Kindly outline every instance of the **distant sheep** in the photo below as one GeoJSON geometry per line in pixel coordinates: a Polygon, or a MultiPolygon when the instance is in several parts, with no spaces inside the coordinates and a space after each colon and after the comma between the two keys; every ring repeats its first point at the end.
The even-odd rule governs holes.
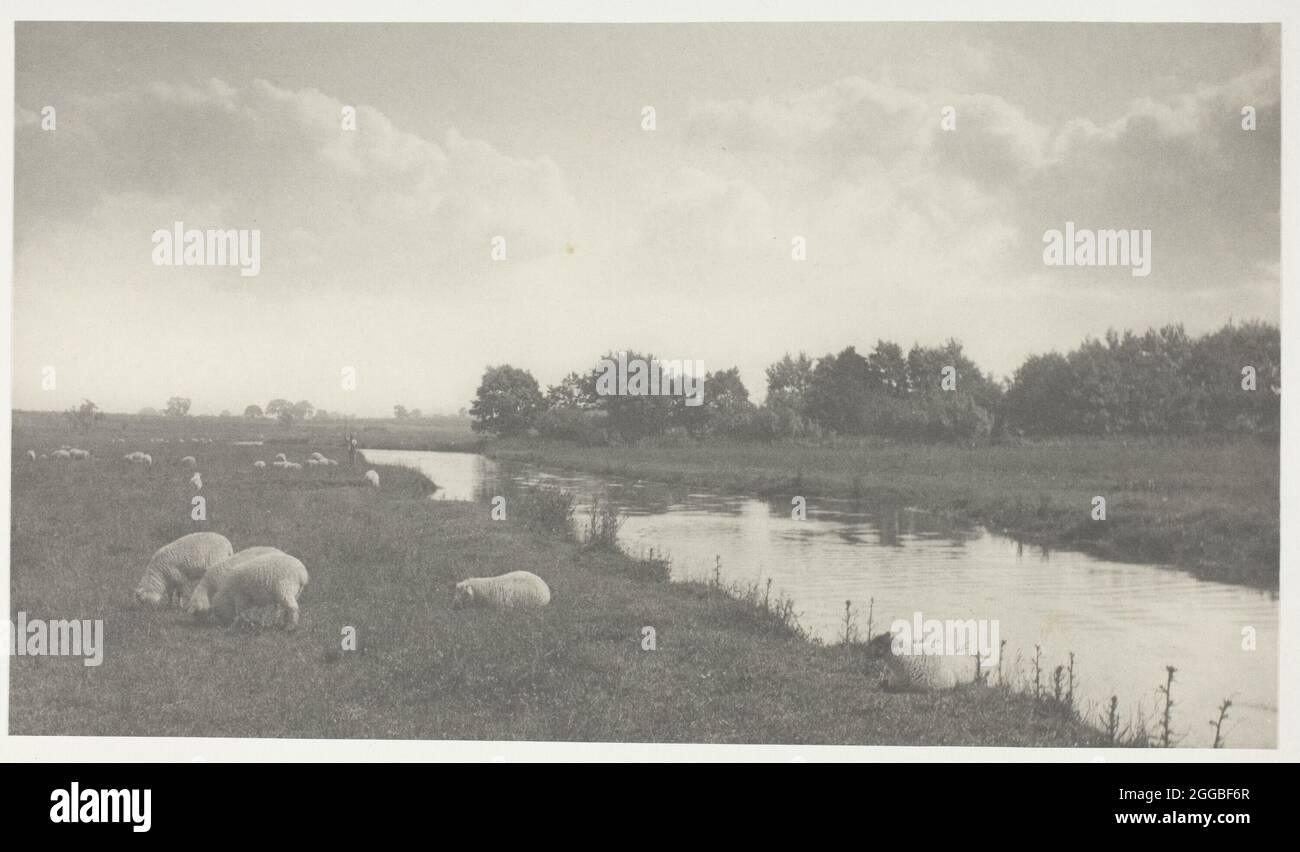
{"type": "Polygon", "coordinates": [[[185,593],[192,583],[202,578],[209,568],[229,558],[233,553],[233,546],[223,535],[210,532],[199,532],[184,536],[158,550],[151,559],[135,590],[135,599],[142,604],[156,607],[163,605],[164,599],[185,593]]]}
{"type": "Polygon", "coordinates": [[[522,608],[537,608],[545,606],[550,602],[551,595],[548,585],[538,576],[528,571],[516,571],[495,577],[485,578],[468,578],[455,584],[453,602],[456,607],[476,605],[505,609],[522,608]]]}
{"type": "Polygon", "coordinates": [[[185,465],[194,466],[197,464],[196,460],[194,456],[186,456],[181,459],[181,463],[185,465]]]}
{"type": "Polygon", "coordinates": [[[266,466],[266,462],[262,460],[258,460],[254,462],[253,467],[257,469],[264,469],[266,466]]]}
{"type": "Polygon", "coordinates": [[[71,459],[71,453],[67,450],[61,449],[51,453],[51,458],[58,459],[71,459]]]}
{"type": "Polygon", "coordinates": [[[199,620],[210,613],[213,599],[220,590],[223,584],[231,575],[259,557],[274,553],[282,553],[278,548],[267,546],[256,546],[239,551],[220,563],[209,568],[204,575],[194,586],[185,607],[187,613],[199,620]]]}
{"type": "Polygon", "coordinates": [[[277,453],[274,460],[281,462],[286,462],[287,460],[285,453],[277,453]]]}
{"type": "Polygon", "coordinates": [[[325,460],[325,457],[319,452],[312,452],[309,457],[312,460],[319,462],[325,460]]]}
{"type": "Polygon", "coordinates": [[[326,459],[324,462],[330,466],[338,466],[338,461],[333,459],[326,459]]]}
{"type": "Polygon", "coordinates": [[[248,561],[223,580],[211,603],[211,612],[218,621],[227,625],[233,623],[240,612],[254,606],[274,604],[279,607],[282,618],[292,627],[297,625],[299,618],[297,598],[308,583],[308,573],[301,561],[283,552],[265,554],[248,561]]]}
{"type": "Polygon", "coordinates": [[[370,470],[365,473],[364,477],[370,485],[376,488],[380,487],[379,474],[374,470],[370,470]]]}
{"type": "Polygon", "coordinates": [[[201,490],[203,486],[202,479],[200,473],[196,471],[189,480],[190,484],[194,486],[196,490],[201,490]]]}
{"type": "Polygon", "coordinates": [[[35,461],[37,457],[35,452],[32,450],[28,450],[27,454],[30,460],[35,461]]]}
{"type": "Polygon", "coordinates": [[[302,470],[304,466],[300,463],[292,462],[288,462],[285,464],[285,468],[291,470],[302,470]]]}
{"type": "Polygon", "coordinates": [[[306,463],[309,466],[315,467],[321,464],[321,462],[314,458],[309,458],[306,463]]]}
{"type": "Polygon", "coordinates": [[[84,460],[90,458],[90,451],[74,448],[68,451],[71,459],[76,460],[84,460]]]}

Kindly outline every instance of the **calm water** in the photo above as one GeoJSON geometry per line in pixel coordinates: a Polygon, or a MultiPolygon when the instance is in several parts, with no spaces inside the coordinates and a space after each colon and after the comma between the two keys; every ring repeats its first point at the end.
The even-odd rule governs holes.
{"type": "Polygon", "coordinates": [[[365,450],[366,457],[376,463],[405,465],[422,470],[440,486],[433,499],[484,501],[502,476],[527,484],[546,482],[571,490],[579,499],[578,527],[582,528],[593,495],[610,499],[628,517],[620,533],[624,549],[633,554],[653,548],[671,558],[675,577],[710,577],[719,556],[724,581],[766,581],[795,600],[801,624],[829,642],[838,637],[846,599],[860,609],[859,628],[865,633],[868,601],[874,597],[873,627],[878,633],[896,618],[911,620],[918,610],[928,619],[998,619],[1001,638],[1007,641],[1003,668],[1030,677],[1035,643],[1042,646],[1045,685],[1054,667],[1076,653],[1076,696],[1095,711],[1116,694],[1125,720],[1142,711],[1153,724],[1158,718],[1155,688],[1163,683],[1166,665],[1176,665],[1174,727],[1186,746],[1210,746],[1213,734],[1208,724],[1224,697],[1234,701],[1225,728],[1229,747],[1272,747],[1276,744],[1278,607],[1271,593],[1197,579],[1179,570],[1104,561],[1085,555],[1025,546],[980,527],[956,525],[907,508],[874,513],[845,501],[810,500],[805,521],[792,521],[790,501],[689,492],[643,481],[624,481],[496,463],[474,454],[365,450]],[[1243,627],[1255,628],[1257,651],[1240,650],[1243,627]]]}

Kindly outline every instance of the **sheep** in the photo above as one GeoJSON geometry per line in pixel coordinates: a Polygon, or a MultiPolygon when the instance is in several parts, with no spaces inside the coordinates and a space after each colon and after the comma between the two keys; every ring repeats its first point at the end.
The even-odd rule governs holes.
{"type": "Polygon", "coordinates": [[[376,488],[380,488],[379,475],[373,468],[365,473],[364,477],[370,485],[376,488]]]}
{"type": "Polygon", "coordinates": [[[212,600],[228,577],[236,571],[241,569],[250,562],[262,556],[272,553],[282,553],[278,548],[267,546],[256,546],[239,551],[220,563],[209,568],[201,579],[195,583],[185,607],[186,612],[198,621],[210,613],[212,600]]]}
{"type": "Polygon", "coordinates": [[[324,462],[330,466],[338,466],[338,461],[333,459],[326,459],[324,462]]]}
{"type": "Polygon", "coordinates": [[[203,485],[200,473],[196,471],[189,480],[190,484],[194,486],[196,490],[202,490],[203,485]]]}
{"type": "Polygon", "coordinates": [[[310,458],[306,461],[306,465],[314,467],[320,465],[320,461],[314,458],[310,458]]]}
{"type": "Polygon", "coordinates": [[[277,453],[275,459],[276,461],[283,462],[287,462],[286,454],[282,453],[277,453]]]}
{"type": "Polygon", "coordinates": [[[60,449],[50,454],[53,459],[70,459],[71,455],[69,451],[64,449],[60,449]]]}
{"type": "Polygon", "coordinates": [[[90,458],[90,451],[74,448],[68,451],[71,459],[76,460],[84,460],[90,458]]]}
{"type": "Polygon", "coordinates": [[[285,469],[294,470],[302,470],[303,466],[301,463],[291,462],[287,462],[285,465],[285,469]]]}
{"type": "Polygon", "coordinates": [[[43,453],[38,457],[42,460],[48,460],[48,455],[43,453]]]}
{"type": "Polygon", "coordinates": [[[185,465],[191,466],[195,466],[197,464],[196,460],[194,456],[186,456],[181,459],[181,463],[185,465]]]}
{"type": "Polygon", "coordinates": [[[37,457],[35,451],[31,450],[27,450],[27,454],[30,460],[35,461],[37,457]]]}
{"type": "Polygon", "coordinates": [[[318,462],[325,460],[325,457],[319,452],[314,452],[310,454],[309,459],[314,460],[318,462]]]}
{"type": "Polygon", "coordinates": [[[264,469],[266,466],[266,462],[262,460],[258,460],[254,462],[253,467],[256,469],[264,469]]]}
{"type": "Polygon", "coordinates": [[[230,541],[220,534],[209,532],[200,532],[186,535],[159,549],[152,557],[135,591],[135,598],[139,603],[156,607],[163,605],[163,599],[179,594],[193,582],[199,580],[209,568],[229,558],[234,552],[230,541]]]}
{"type": "Polygon", "coordinates": [[[301,561],[282,552],[264,554],[252,559],[231,573],[220,583],[220,587],[211,601],[211,612],[218,621],[227,625],[231,625],[242,611],[254,606],[270,604],[278,605],[281,615],[291,629],[298,624],[299,616],[297,598],[308,583],[308,573],[301,561]]]}
{"type": "Polygon", "coordinates": [[[883,656],[886,664],[880,685],[888,692],[921,692],[954,688],[961,684],[973,681],[978,667],[979,657],[953,654],[896,653],[892,647],[895,637],[887,631],[871,639],[868,645],[869,652],[876,656],[883,656]]]}
{"type": "Polygon", "coordinates": [[[520,608],[541,608],[550,602],[551,595],[548,585],[538,576],[528,571],[514,571],[497,577],[479,578],[468,578],[455,584],[454,588],[453,605],[457,607],[476,605],[507,609],[520,608]]]}

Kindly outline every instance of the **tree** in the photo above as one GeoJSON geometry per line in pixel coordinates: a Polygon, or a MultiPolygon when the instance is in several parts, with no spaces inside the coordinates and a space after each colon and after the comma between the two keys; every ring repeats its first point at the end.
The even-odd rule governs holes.
{"type": "Polygon", "coordinates": [[[81,432],[89,432],[95,422],[104,419],[105,415],[94,402],[84,398],[80,406],[69,408],[65,413],[74,429],[81,432]]]}
{"type": "Polygon", "coordinates": [[[191,403],[191,399],[174,396],[169,399],[166,405],[165,412],[166,416],[179,418],[187,416],[191,403]]]}
{"type": "Polygon", "coordinates": [[[402,405],[399,404],[394,406],[393,410],[395,419],[400,420],[405,420],[408,416],[408,410],[402,405]]]}
{"type": "Polygon", "coordinates": [[[251,419],[260,419],[265,416],[261,407],[255,404],[251,404],[246,407],[244,411],[244,417],[251,419]]]}
{"type": "Polygon", "coordinates": [[[583,376],[571,371],[559,384],[550,386],[547,391],[546,402],[549,409],[569,408],[587,410],[596,408],[598,402],[595,391],[595,384],[590,375],[583,376]]]}
{"type": "Polygon", "coordinates": [[[158,410],[152,407],[144,407],[138,412],[139,416],[146,417],[154,417],[159,416],[158,410]]]}
{"type": "Polygon", "coordinates": [[[293,404],[292,411],[295,418],[302,420],[311,419],[315,413],[315,409],[313,404],[306,400],[301,400],[293,404]]]}
{"type": "Polygon", "coordinates": [[[222,418],[228,418],[232,417],[231,411],[227,410],[222,410],[219,416],[222,418]]]}
{"type": "Polygon", "coordinates": [[[528,371],[507,365],[487,368],[476,393],[476,397],[470,409],[470,414],[474,419],[471,428],[476,432],[490,432],[500,435],[515,435],[526,431],[532,424],[534,418],[543,409],[544,401],[536,379],[528,371]]]}
{"type": "Polygon", "coordinates": [[[421,409],[412,409],[409,413],[410,419],[420,419],[422,415],[421,409]]]}

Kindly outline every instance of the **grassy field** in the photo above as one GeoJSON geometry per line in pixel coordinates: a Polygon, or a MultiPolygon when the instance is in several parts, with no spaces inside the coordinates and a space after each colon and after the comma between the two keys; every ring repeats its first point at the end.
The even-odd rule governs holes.
{"type": "Polygon", "coordinates": [[[810,644],[768,612],[705,586],[652,581],[634,560],[535,532],[513,521],[493,523],[480,505],[428,501],[429,482],[411,471],[381,467],[382,489],[363,487],[360,467],[254,471],[252,462],[282,451],[298,461],[314,449],[339,458],[332,433],[268,429],[265,446],[231,446],[225,441],[252,427],[210,419],[175,425],[129,419],[124,430],[111,423],[87,436],[73,436],[58,419],[16,414],[13,440],[11,617],[104,619],[107,645],[101,667],[84,667],[78,658],[11,656],[10,725],[12,734],[416,738],[949,745],[1101,745],[1103,737],[1068,714],[999,688],[974,686],[934,694],[889,694],[878,688],[882,664],[860,647],[845,649],[810,644]],[[229,628],[194,625],[179,612],[138,609],[130,594],[155,548],[196,529],[222,532],[239,548],[270,543],[303,559],[312,577],[301,599],[302,623],[295,633],[252,622],[229,628]],[[553,604],[540,612],[453,611],[449,585],[458,578],[523,569],[542,575],[553,589],[553,604]],[[191,453],[199,459],[209,520],[190,521],[190,472],[178,459],[191,453]],[[65,443],[92,450],[90,461],[29,461],[25,451],[47,452],[65,443]],[[152,470],[129,467],[120,456],[136,448],[155,456],[152,470]],[[222,438],[213,444],[174,444],[180,434],[222,438]],[[643,626],[655,627],[657,650],[642,650],[643,626]],[[355,628],[358,650],[341,649],[347,627],[355,628]],[[148,442],[170,429],[172,444],[148,442]]]}
{"type": "Polygon", "coordinates": [[[1257,443],[1214,444],[1088,441],[966,448],[946,445],[906,445],[872,442],[827,445],[682,443],[625,447],[579,447],[551,442],[514,440],[492,443],[486,452],[495,457],[614,476],[648,479],[739,494],[855,497],[867,503],[905,504],[974,521],[1046,547],[1081,550],[1116,560],[1172,564],[1209,578],[1276,589],[1279,576],[1279,448],[1257,443]],[[1106,498],[1106,520],[1097,522],[1090,517],[1094,495],[1106,498]]]}

